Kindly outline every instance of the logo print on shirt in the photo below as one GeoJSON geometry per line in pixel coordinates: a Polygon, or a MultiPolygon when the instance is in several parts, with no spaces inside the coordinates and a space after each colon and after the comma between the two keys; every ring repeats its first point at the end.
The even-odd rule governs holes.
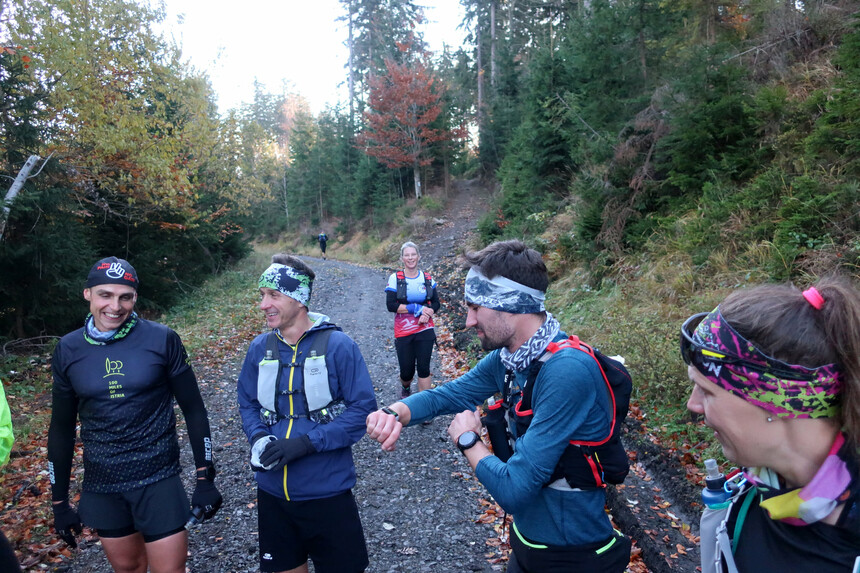
{"type": "Polygon", "coordinates": [[[105,365],[106,369],[106,373],[103,378],[114,375],[121,376],[125,376],[121,371],[123,367],[123,363],[120,361],[112,361],[107,357],[105,365]]]}
{"type": "MultiPolygon", "coordinates": [[[[105,366],[106,370],[105,378],[124,375],[121,371],[123,367],[123,362],[118,360],[112,360],[106,358],[105,366]]],[[[114,380],[109,380],[108,383],[109,398],[112,399],[125,397],[122,384],[116,379],[114,380]]]]}
{"type": "Polygon", "coordinates": [[[125,269],[123,267],[120,263],[112,263],[106,272],[106,274],[108,277],[116,279],[124,277],[125,273],[125,269]]]}

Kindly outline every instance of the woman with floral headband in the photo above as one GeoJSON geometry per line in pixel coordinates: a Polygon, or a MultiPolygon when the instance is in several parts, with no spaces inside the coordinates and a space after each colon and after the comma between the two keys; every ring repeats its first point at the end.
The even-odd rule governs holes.
{"type": "Polygon", "coordinates": [[[843,279],[827,279],[803,292],[788,285],[766,285],[732,293],[713,312],[694,315],[681,328],[681,352],[695,385],[687,405],[691,411],[704,415],[706,425],[713,428],[727,458],[743,467],[743,472],[728,483],[729,501],[705,509],[701,530],[702,573],[762,571],[860,572],[860,479],[858,475],[860,436],[860,293],[843,279]]]}

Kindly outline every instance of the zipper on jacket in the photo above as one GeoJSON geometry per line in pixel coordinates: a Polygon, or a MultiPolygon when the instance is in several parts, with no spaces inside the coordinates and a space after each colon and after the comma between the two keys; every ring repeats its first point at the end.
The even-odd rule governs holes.
{"type": "MultiPolygon", "coordinates": [[[[289,439],[292,429],[294,421],[294,402],[293,387],[295,367],[299,344],[304,337],[304,333],[293,347],[282,338],[285,344],[293,350],[293,354],[291,363],[288,386],[289,394],[289,419],[287,431],[285,438],[289,439]]],[[[290,501],[290,498],[287,486],[287,466],[285,463],[283,470],[283,489],[286,501],[290,501]]]]}

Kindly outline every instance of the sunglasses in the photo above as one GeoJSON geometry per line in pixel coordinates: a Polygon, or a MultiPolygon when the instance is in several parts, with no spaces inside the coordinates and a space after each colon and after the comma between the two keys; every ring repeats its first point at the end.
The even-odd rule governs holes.
{"type": "Polygon", "coordinates": [[[767,361],[766,365],[745,360],[719,352],[693,341],[693,335],[699,324],[709,313],[698,313],[687,319],[681,327],[680,338],[680,351],[685,364],[692,365],[703,372],[708,370],[706,363],[715,363],[742,366],[757,372],[770,374],[778,378],[799,381],[816,381],[816,371],[804,370],[790,365],[759,352],[767,361]]]}

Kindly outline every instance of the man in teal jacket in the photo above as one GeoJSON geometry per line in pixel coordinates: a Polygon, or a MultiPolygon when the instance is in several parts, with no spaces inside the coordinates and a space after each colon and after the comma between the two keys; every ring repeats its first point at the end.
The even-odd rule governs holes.
{"type": "Polygon", "coordinates": [[[251,447],[251,464],[258,486],[260,571],[306,572],[309,556],[317,573],[353,573],[363,571],[369,563],[357,507],[351,492],[356,480],[351,448],[364,434],[366,416],[377,407],[369,372],[357,344],[323,315],[307,311],[315,273],[299,258],[284,254],[272,256],[272,264],[259,279],[260,305],[270,330],[258,336],[249,347],[238,382],[238,399],[243,426],[251,447]],[[327,343],[321,344],[320,337],[327,337],[327,343]]]}
{"type": "Polygon", "coordinates": [[[540,254],[518,241],[505,241],[465,255],[471,267],[465,282],[465,297],[468,308],[466,326],[475,328],[484,350],[491,352],[464,376],[429,391],[418,393],[368,416],[367,433],[382,444],[384,450],[393,450],[403,426],[417,424],[442,414],[457,414],[447,431],[453,442],[465,455],[476,476],[498,503],[514,517],[510,538],[513,550],[507,573],[557,573],[573,571],[623,573],[629,561],[630,540],[614,530],[604,510],[605,498],[604,489],[552,477],[570,441],[599,441],[611,427],[613,410],[604,380],[596,363],[584,351],[559,351],[545,362],[535,378],[531,402],[533,415],[527,431],[516,437],[514,453],[506,463],[493,455],[480,439],[481,421],[476,407],[495,394],[517,397],[527,381],[530,368],[544,356],[549,343],[567,338],[556,319],[544,309],[544,298],[550,280],[540,254]]]}

